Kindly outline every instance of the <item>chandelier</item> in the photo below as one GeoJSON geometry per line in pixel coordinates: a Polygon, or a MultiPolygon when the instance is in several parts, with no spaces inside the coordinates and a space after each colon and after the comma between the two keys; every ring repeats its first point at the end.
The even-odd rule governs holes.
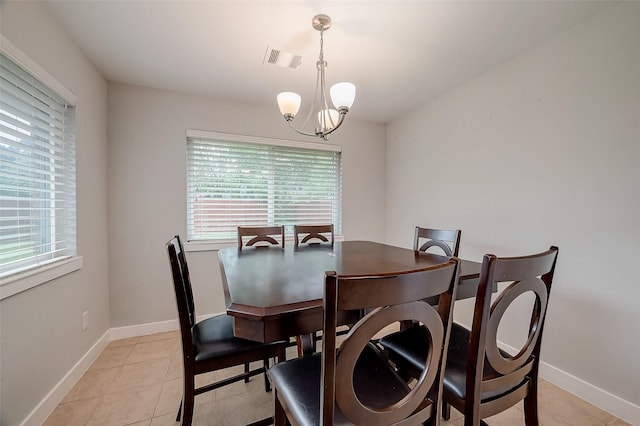
{"type": "Polygon", "coordinates": [[[276,95],[280,111],[291,128],[302,135],[319,137],[324,140],[328,140],[328,136],[340,127],[355,99],[355,85],[348,82],[335,83],[330,89],[331,100],[334,108],[331,108],[327,100],[325,84],[325,70],[327,66],[323,53],[323,33],[331,27],[331,17],[321,14],[315,16],[312,21],[313,28],[320,32],[320,49],[319,58],[316,64],[317,71],[316,86],[313,102],[301,129],[294,127],[293,121],[300,108],[301,102],[301,96],[293,92],[283,92],[276,95]],[[313,115],[317,118],[317,126],[314,132],[304,131],[313,115]]]}

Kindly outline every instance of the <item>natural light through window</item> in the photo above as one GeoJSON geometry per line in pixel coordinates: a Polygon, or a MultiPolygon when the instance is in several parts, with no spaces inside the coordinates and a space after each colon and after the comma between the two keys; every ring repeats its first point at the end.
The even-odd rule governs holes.
{"type": "Polygon", "coordinates": [[[3,53],[0,58],[0,176],[0,277],[6,277],[76,255],[75,110],[73,105],[3,53]]]}
{"type": "Polygon", "coordinates": [[[322,224],[333,223],[337,234],[341,232],[342,169],[340,147],[331,145],[311,144],[223,134],[189,132],[187,140],[187,223],[189,240],[232,240],[236,238],[238,226],[260,226],[285,225],[290,230],[294,224],[322,224]]]}

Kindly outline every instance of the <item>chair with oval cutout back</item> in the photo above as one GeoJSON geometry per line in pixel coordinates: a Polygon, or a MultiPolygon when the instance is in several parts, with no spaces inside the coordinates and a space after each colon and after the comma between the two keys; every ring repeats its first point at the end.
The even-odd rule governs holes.
{"type": "Polygon", "coordinates": [[[328,271],[325,276],[323,345],[321,353],[298,358],[275,365],[269,372],[275,392],[275,425],[284,425],[288,418],[291,424],[319,425],[387,425],[402,422],[407,425],[436,424],[439,413],[440,392],[442,388],[442,372],[451,322],[451,315],[457,280],[457,259],[452,259],[445,263],[404,273],[373,276],[340,276],[328,271]],[[422,367],[427,371],[410,387],[395,373],[394,369],[371,342],[373,336],[388,325],[400,320],[417,320],[425,324],[433,349],[422,367]],[[369,313],[356,323],[337,350],[336,327],[339,311],[370,309],[369,313]],[[426,304],[420,299],[439,294],[440,303],[437,307],[426,304]]]}
{"type": "MultiPolygon", "coordinates": [[[[451,405],[463,413],[465,426],[475,426],[486,423],[481,419],[500,413],[524,399],[525,425],[538,425],[537,392],[538,370],[541,340],[547,306],[559,248],[552,246],[548,251],[532,255],[517,257],[497,257],[493,255],[485,255],[477,293],[471,329],[453,323],[443,387],[443,418],[449,419],[451,405]],[[515,300],[528,293],[534,297],[527,314],[528,320],[523,346],[514,356],[498,346],[498,329],[503,315],[515,300]],[[498,283],[506,287],[492,303],[492,294],[498,283]]],[[[419,342],[422,334],[418,328],[412,328],[384,337],[381,343],[392,359],[402,365],[410,365],[414,376],[420,373],[426,347],[412,342],[419,342]]]]}

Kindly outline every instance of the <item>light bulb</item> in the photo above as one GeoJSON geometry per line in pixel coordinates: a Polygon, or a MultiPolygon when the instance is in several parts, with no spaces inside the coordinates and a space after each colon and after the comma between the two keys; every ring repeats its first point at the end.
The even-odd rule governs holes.
{"type": "Polygon", "coordinates": [[[347,109],[351,107],[355,99],[356,89],[355,85],[351,83],[347,82],[341,82],[333,85],[330,89],[330,95],[334,106],[338,109],[346,107],[347,109]]]}
{"type": "Polygon", "coordinates": [[[338,111],[334,109],[324,109],[318,112],[318,121],[320,125],[321,130],[326,131],[333,129],[338,123],[339,115],[338,111]]]}
{"type": "Polygon", "coordinates": [[[280,111],[284,116],[290,115],[295,116],[299,110],[301,103],[301,97],[297,93],[291,92],[282,92],[277,95],[277,100],[280,111]]]}

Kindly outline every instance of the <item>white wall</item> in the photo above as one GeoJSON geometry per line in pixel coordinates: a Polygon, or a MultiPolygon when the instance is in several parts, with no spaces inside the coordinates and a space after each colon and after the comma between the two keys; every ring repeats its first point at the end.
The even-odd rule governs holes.
{"type": "Polygon", "coordinates": [[[409,246],[414,225],[463,229],[460,257],[480,260],[483,254],[512,255],[542,251],[555,243],[560,251],[543,344],[543,361],[604,391],[627,401],[635,424],[640,424],[640,338],[640,280],[633,267],[640,257],[640,167],[640,3],[631,2],[615,6],[414,112],[387,125],[387,238],[390,243],[409,246]]]}
{"type": "Polygon", "coordinates": [[[107,188],[106,149],[107,83],[77,48],[51,20],[41,4],[34,2],[5,2],[0,2],[0,29],[5,37],[77,96],[77,242],[78,254],[83,257],[83,269],[0,301],[1,344],[1,378],[0,425],[16,425],[23,421],[74,365],[79,361],[110,327],[109,316],[107,254],[107,188]],[[85,310],[90,312],[89,330],[82,332],[82,314],[85,310]]]}
{"type": "MultiPolygon", "coordinates": [[[[109,147],[108,151],[109,179],[110,285],[112,327],[121,327],[173,319],[177,316],[165,244],[175,233],[186,239],[186,129],[193,129],[283,139],[302,140],[290,129],[282,118],[275,103],[270,107],[241,104],[166,91],[116,84],[109,84],[109,147]]],[[[363,123],[348,119],[329,143],[343,146],[343,230],[346,239],[368,239],[383,241],[385,236],[385,126],[363,123]]],[[[223,312],[225,307],[216,252],[188,252],[198,315],[223,312]]]]}

